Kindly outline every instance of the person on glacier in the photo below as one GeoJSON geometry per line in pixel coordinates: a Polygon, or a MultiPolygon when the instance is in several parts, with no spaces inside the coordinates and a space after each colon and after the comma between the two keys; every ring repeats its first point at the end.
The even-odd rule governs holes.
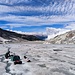
{"type": "Polygon", "coordinates": [[[10,56],[10,51],[8,47],[8,50],[6,54],[5,53],[5,57],[7,60],[10,56]]]}

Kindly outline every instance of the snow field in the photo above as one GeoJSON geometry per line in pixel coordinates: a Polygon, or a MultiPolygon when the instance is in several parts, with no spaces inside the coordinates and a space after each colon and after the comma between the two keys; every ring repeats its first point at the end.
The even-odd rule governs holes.
{"type": "Polygon", "coordinates": [[[6,53],[7,49],[7,47],[11,47],[10,51],[20,56],[23,63],[24,64],[20,64],[14,65],[14,64],[11,60],[7,60],[5,59],[3,60],[5,61],[0,61],[1,65],[0,71],[1,75],[75,75],[75,45],[58,45],[44,44],[40,44],[34,43],[36,44],[24,43],[19,43],[21,44],[17,43],[19,44],[8,44],[2,45],[1,43],[0,48],[0,60],[2,60],[3,55],[2,54],[6,53]],[[27,62],[27,61],[28,60],[24,59],[24,55],[28,57],[26,58],[31,60],[31,62],[27,62]]]}

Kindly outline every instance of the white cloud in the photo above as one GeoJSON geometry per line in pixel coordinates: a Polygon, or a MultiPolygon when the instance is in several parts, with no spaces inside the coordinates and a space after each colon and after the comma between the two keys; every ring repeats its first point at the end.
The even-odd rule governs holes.
{"type": "Polygon", "coordinates": [[[68,25],[67,24],[65,28],[71,30],[75,30],[75,23],[72,23],[68,25]]]}
{"type": "Polygon", "coordinates": [[[48,36],[47,40],[48,40],[58,35],[63,34],[69,31],[74,30],[75,30],[75,23],[71,23],[66,25],[62,28],[57,28],[47,27],[46,30],[48,36]]]}
{"type": "MultiPolygon", "coordinates": [[[[46,4],[44,3],[42,3],[42,1],[38,1],[40,2],[43,4],[45,4],[43,5],[39,7],[37,6],[38,7],[32,6],[26,6],[20,5],[22,6],[18,5],[20,6],[15,5],[17,6],[12,6],[0,5],[0,13],[3,12],[21,12],[32,11],[43,12],[45,16],[46,15],[48,14],[52,13],[50,14],[55,13],[52,15],[57,14],[55,15],[59,15],[63,14],[61,15],[70,14],[75,14],[75,9],[74,11],[75,7],[75,2],[74,4],[75,1],[74,0],[68,1],[69,0],[64,0],[62,3],[62,0],[59,4],[56,0],[53,5],[51,1],[50,0],[50,4],[48,6],[44,6],[46,4]]],[[[12,0],[14,1],[6,0],[0,0],[0,3],[5,3],[11,5],[9,4],[14,4],[15,3],[16,4],[21,2],[25,2],[23,3],[27,2],[31,2],[33,0],[12,0]]]]}
{"type": "Polygon", "coordinates": [[[45,32],[26,32],[14,30],[10,30],[8,29],[6,30],[11,31],[21,34],[33,35],[38,35],[43,36],[41,35],[47,36],[47,33],[45,32]]]}
{"type": "Polygon", "coordinates": [[[33,0],[0,0],[0,3],[5,4],[7,4],[11,5],[23,2],[24,3],[28,3],[32,1],[33,0]]]}
{"type": "Polygon", "coordinates": [[[18,11],[13,5],[13,7],[2,5],[0,5],[0,14],[11,12],[18,12],[18,11]]]}
{"type": "MultiPolygon", "coordinates": [[[[4,25],[9,26],[10,26],[11,30],[13,27],[30,26],[35,26],[46,25],[50,25],[55,24],[62,23],[66,24],[64,23],[69,24],[69,23],[71,24],[63,28],[68,29],[74,29],[75,27],[73,24],[71,25],[72,22],[75,22],[75,5],[74,1],[75,2],[74,0],[68,1],[69,0],[64,0],[62,4],[62,0],[59,4],[56,0],[53,5],[50,1],[50,5],[44,7],[43,5],[40,7],[37,6],[37,8],[34,6],[25,6],[21,5],[23,6],[19,6],[15,5],[17,6],[12,6],[0,5],[0,20],[2,20],[10,22],[10,23],[4,25]],[[19,13],[30,12],[28,11],[36,12],[34,13],[39,12],[43,13],[41,15],[40,17],[38,14],[35,16],[19,16],[15,14],[19,13]],[[16,13],[13,15],[11,15],[7,13],[16,13]]],[[[13,4],[17,2],[18,3],[20,3],[20,1],[23,2],[23,1],[27,2],[30,0],[15,0],[11,1],[7,0],[1,0],[0,3],[2,2],[2,3],[4,2],[8,4],[13,4]]],[[[61,31],[62,29],[59,30],[58,28],[56,31],[58,30],[61,31]]]]}
{"type": "Polygon", "coordinates": [[[48,27],[46,30],[48,36],[47,40],[48,40],[55,37],[55,36],[66,33],[66,32],[70,31],[70,29],[62,28],[56,28],[48,27]]]}
{"type": "Polygon", "coordinates": [[[19,16],[10,15],[6,16],[2,16],[1,15],[0,20],[4,20],[9,22],[11,23],[5,24],[11,26],[11,27],[15,27],[28,26],[36,26],[45,25],[49,25],[61,23],[68,23],[69,22],[70,23],[74,21],[75,21],[75,20],[74,16],[61,16],[63,17],[59,16],[50,16],[52,17],[48,16],[50,17],[43,16],[45,17],[41,16],[19,16]]]}
{"type": "Polygon", "coordinates": [[[0,28],[3,28],[4,29],[8,27],[4,25],[2,26],[0,26],[0,28]]]}

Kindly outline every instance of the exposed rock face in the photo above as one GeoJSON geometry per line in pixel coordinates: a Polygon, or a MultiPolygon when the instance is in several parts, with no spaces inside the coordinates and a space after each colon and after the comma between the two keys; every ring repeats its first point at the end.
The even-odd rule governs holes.
{"type": "Polygon", "coordinates": [[[20,34],[13,32],[4,30],[0,28],[0,43],[5,42],[17,42],[26,41],[30,41],[41,40],[36,37],[37,36],[29,35],[20,34]]]}
{"type": "Polygon", "coordinates": [[[70,31],[64,34],[58,35],[55,37],[49,40],[48,42],[54,44],[75,44],[75,31],[70,31]]]}

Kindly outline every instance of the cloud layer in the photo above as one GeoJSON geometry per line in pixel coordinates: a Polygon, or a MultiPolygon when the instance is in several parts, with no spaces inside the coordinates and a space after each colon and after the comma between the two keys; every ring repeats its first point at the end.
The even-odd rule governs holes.
{"type": "Polygon", "coordinates": [[[0,0],[0,25],[4,25],[0,27],[4,28],[8,28],[8,26],[11,28],[26,26],[40,26],[47,25],[48,28],[48,25],[51,26],[54,24],[63,24],[63,28],[65,28],[64,24],[65,25],[67,25],[66,28],[70,29],[74,29],[74,27],[73,27],[75,23],[75,16],[74,18],[75,14],[75,0],[61,0],[63,1],[59,0],[0,0]]]}

